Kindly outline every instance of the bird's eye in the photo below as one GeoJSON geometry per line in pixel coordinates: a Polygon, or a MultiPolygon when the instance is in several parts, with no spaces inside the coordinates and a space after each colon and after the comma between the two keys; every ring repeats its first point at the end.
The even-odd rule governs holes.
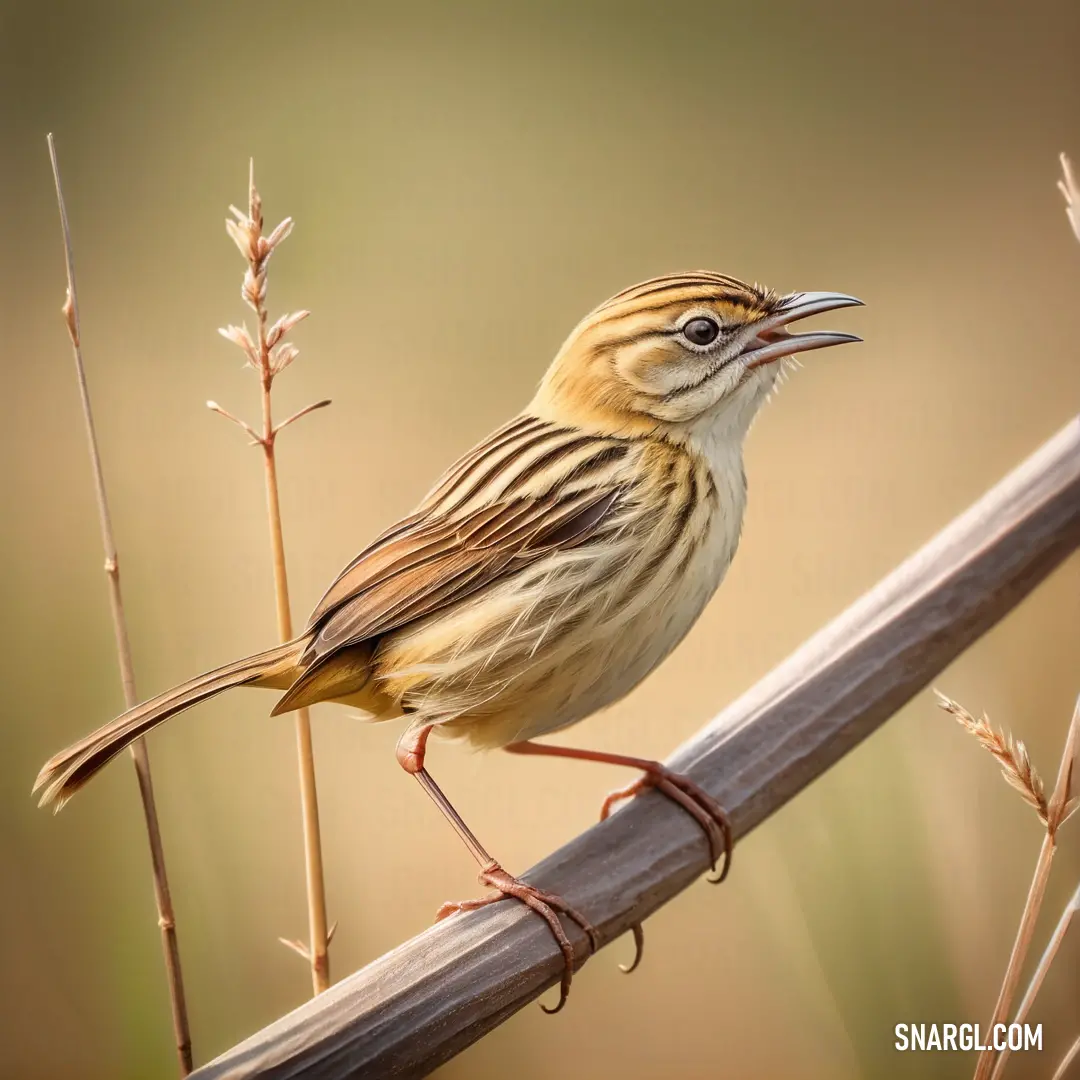
{"type": "Polygon", "coordinates": [[[719,325],[712,318],[701,317],[690,320],[683,328],[682,335],[691,343],[698,346],[707,346],[716,340],[720,331],[719,325]]]}

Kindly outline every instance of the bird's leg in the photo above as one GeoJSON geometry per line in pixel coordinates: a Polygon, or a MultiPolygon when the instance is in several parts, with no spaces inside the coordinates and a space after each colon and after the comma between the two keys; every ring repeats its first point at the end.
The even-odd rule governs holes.
{"type": "Polygon", "coordinates": [[[443,904],[436,915],[436,922],[458,912],[474,910],[509,897],[516,898],[543,918],[550,929],[563,955],[564,963],[559,1002],[553,1009],[541,1006],[545,1012],[554,1013],[561,1009],[569,993],[575,961],[573,947],[558,917],[560,913],[566,915],[584,931],[588,939],[591,953],[599,949],[599,940],[595,930],[587,919],[558,896],[538,889],[510,875],[486,850],[453,806],[424,766],[426,747],[432,726],[408,728],[397,745],[397,758],[402,767],[415,777],[455,830],[480,867],[479,882],[496,890],[478,899],[443,904]]]}
{"type": "Polygon", "coordinates": [[[657,761],[604,752],[529,742],[518,742],[504,747],[508,752],[525,755],[550,756],[618,765],[641,770],[643,775],[630,784],[609,794],[602,805],[600,817],[606,819],[617,802],[654,787],[683,808],[700,824],[709,839],[712,869],[722,857],[725,865],[713,882],[718,883],[728,875],[733,844],[730,823],[726,812],[712,796],[687,776],[673,771],[657,761]]]}
{"type": "MultiPolygon", "coordinates": [[[[655,788],[687,811],[704,830],[709,842],[712,870],[716,870],[716,863],[723,857],[723,869],[709,882],[718,883],[725,879],[730,869],[733,840],[730,822],[725,811],[715,799],[687,776],[674,772],[657,761],[629,756],[525,741],[506,745],[505,750],[517,754],[560,757],[624,766],[641,770],[642,775],[632,783],[609,794],[602,805],[600,817],[606,819],[616,803],[650,788],[655,788]]],[[[632,927],[635,943],[635,956],[631,965],[622,968],[627,972],[633,971],[640,962],[643,950],[643,932],[639,923],[632,927]]]]}

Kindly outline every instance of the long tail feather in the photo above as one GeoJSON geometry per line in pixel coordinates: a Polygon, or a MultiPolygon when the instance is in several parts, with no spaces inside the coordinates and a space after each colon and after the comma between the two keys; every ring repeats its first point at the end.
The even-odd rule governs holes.
{"type": "Polygon", "coordinates": [[[53,757],[43,766],[35,782],[33,792],[41,791],[39,806],[52,805],[56,811],[109,761],[135,740],[166,720],[198,703],[234,687],[247,684],[286,687],[293,679],[296,663],[305,643],[294,641],[237,661],[198,676],[134,707],[53,757]]]}

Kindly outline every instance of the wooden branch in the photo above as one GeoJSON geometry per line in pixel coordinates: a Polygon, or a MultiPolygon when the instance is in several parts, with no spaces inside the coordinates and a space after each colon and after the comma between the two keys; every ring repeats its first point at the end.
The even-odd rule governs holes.
{"type": "MultiPolygon", "coordinates": [[[[689,774],[728,808],[736,835],[742,837],[876,729],[976,639],[1004,616],[1080,544],[1080,421],[1074,420],[960,517],[679,749],[668,764],[689,774]]],[[[562,960],[546,926],[518,904],[506,902],[440,922],[199,1069],[191,1080],[270,1078],[418,1077],[428,1074],[558,981],[562,960]]],[[[654,793],[637,799],[555,852],[527,875],[529,880],[560,894],[592,920],[606,945],[691,884],[708,866],[707,846],[701,829],[669,801],[654,793]]],[[[586,956],[585,936],[572,925],[566,925],[580,960],[586,956]]]]}

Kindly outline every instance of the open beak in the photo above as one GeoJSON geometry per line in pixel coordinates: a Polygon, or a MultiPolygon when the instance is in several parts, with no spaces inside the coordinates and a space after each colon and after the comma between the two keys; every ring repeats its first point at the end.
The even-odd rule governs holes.
{"type": "Polygon", "coordinates": [[[797,320],[836,309],[853,306],[862,306],[862,301],[849,295],[832,292],[801,292],[791,294],[783,298],[777,311],[761,319],[754,325],[755,335],[740,356],[748,370],[797,353],[839,344],[862,341],[858,336],[831,332],[788,333],[787,326],[797,320]]]}

